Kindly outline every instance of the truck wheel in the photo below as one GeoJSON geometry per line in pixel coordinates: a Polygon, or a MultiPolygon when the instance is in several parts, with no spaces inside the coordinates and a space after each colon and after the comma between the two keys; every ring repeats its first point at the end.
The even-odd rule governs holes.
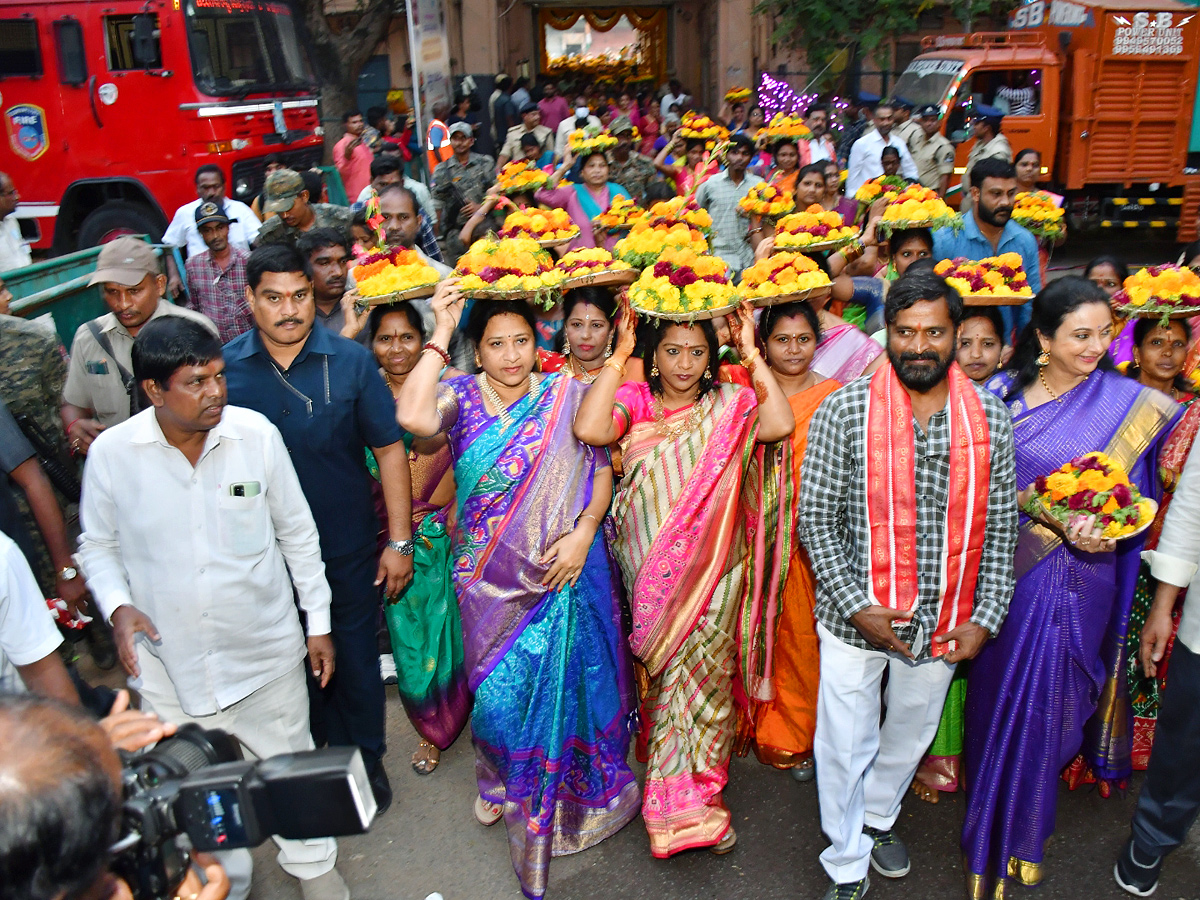
{"type": "Polygon", "coordinates": [[[164,229],[159,216],[150,208],[141,204],[125,201],[110,201],[92,211],[84,220],[80,228],[75,249],[87,249],[127,235],[149,234],[155,242],[161,240],[164,229]]]}

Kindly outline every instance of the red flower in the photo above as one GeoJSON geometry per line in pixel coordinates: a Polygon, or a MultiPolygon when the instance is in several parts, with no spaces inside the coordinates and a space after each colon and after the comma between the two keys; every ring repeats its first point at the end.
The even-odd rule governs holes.
{"type": "Polygon", "coordinates": [[[681,268],[674,271],[670,274],[670,282],[673,286],[682,288],[695,282],[698,280],[696,274],[690,269],[681,268]]]}
{"type": "Polygon", "coordinates": [[[1092,490],[1085,490],[1075,493],[1067,498],[1067,505],[1069,510],[1076,511],[1086,511],[1091,509],[1094,501],[1097,497],[1097,493],[1092,490]]]}
{"type": "Polygon", "coordinates": [[[1112,496],[1122,508],[1130,506],[1133,501],[1132,493],[1127,485],[1123,484],[1117,484],[1112,491],[1112,496]]]}
{"type": "Polygon", "coordinates": [[[485,282],[491,284],[499,280],[504,274],[503,270],[493,266],[486,266],[479,273],[479,277],[485,282]]]}
{"type": "Polygon", "coordinates": [[[653,276],[657,278],[667,277],[673,274],[673,266],[669,263],[664,261],[660,261],[655,264],[653,271],[653,276]]]}
{"type": "Polygon", "coordinates": [[[1035,490],[1040,494],[1046,493],[1047,489],[1047,481],[1045,476],[1040,476],[1035,483],[1035,490]]]}

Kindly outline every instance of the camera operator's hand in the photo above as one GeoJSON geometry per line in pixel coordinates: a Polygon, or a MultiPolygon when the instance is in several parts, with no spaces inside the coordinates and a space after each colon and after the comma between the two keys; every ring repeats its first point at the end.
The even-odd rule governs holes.
{"type": "Polygon", "coordinates": [[[175,894],[179,900],[227,900],[230,888],[230,881],[222,866],[212,855],[194,850],[191,854],[192,864],[175,894]],[[206,883],[202,886],[195,867],[202,867],[206,883]]]}
{"type": "Polygon", "coordinates": [[[335,650],[330,634],[323,635],[315,635],[307,637],[307,644],[310,664],[313,676],[317,679],[321,688],[326,687],[335,669],[335,650]]]}
{"type": "Polygon", "coordinates": [[[128,674],[137,678],[140,674],[135,647],[135,637],[138,632],[144,633],[153,641],[160,641],[160,635],[149,617],[131,605],[126,604],[119,607],[111,616],[115,642],[122,665],[128,674]]]}
{"type": "Polygon", "coordinates": [[[154,714],[129,708],[130,696],[127,690],[122,689],[118,693],[109,714],[99,722],[115,748],[129,752],[133,752],[154,744],[177,731],[176,724],[163,722],[154,714]]]}

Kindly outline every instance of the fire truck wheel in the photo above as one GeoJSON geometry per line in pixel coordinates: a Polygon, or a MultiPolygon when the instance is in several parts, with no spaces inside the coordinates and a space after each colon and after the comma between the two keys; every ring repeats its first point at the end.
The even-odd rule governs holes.
{"type": "Polygon", "coordinates": [[[155,242],[160,240],[165,227],[157,214],[146,205],[125,201],[110,201],[92,211],[84,220],[80,228],[77,241],[77,249],[84,249],[106,243],[125,235],[149,234],[155,242]]]}

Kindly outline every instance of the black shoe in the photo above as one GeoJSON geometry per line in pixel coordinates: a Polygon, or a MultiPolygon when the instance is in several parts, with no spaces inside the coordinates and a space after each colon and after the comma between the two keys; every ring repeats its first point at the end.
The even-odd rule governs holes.
{"type": "Polygon", "coordinates": [[[1139,852],[1132,837],[1126,843],[1114,867],[1114,877],[1118,885],[1126,891],[1140,897],[1147,897],[1153,894],[1157,888],[1163,858],[1151,856],[1143,852],[1139,852]]]}
{"type": "Polygon", "coordinates": [[[379,762],[369,777],[369,781],[377,806],[377,815],[382,815],[389,809],[393,799],[393,794],[390,783],[382,762],[379,762]]]}
{"type": "Polygon", "coordinates": [[[909,873],[911,866],[909,855],[906,846],[889,830],[885,831],[864,826],[864,833],[873,839],[874,845],[872,850],[870,864],[880,874],[888,878],[900,878],[909,873]]]}
{"type": "Polygon", "coordinates": [[[869,878],[865,877],[859,881],[848,883],[831,883],[822,900],[861,900],[866,894],[869,887],[869,878]]]}
{"type": "Polygon", "coordinates": [[[88,625],[85,630],[85,636],[90,654],[96,666],[102,670],[111,670],[116,662],[116,653],[111,631],[101,623],[93,622],[88,625]]]}

